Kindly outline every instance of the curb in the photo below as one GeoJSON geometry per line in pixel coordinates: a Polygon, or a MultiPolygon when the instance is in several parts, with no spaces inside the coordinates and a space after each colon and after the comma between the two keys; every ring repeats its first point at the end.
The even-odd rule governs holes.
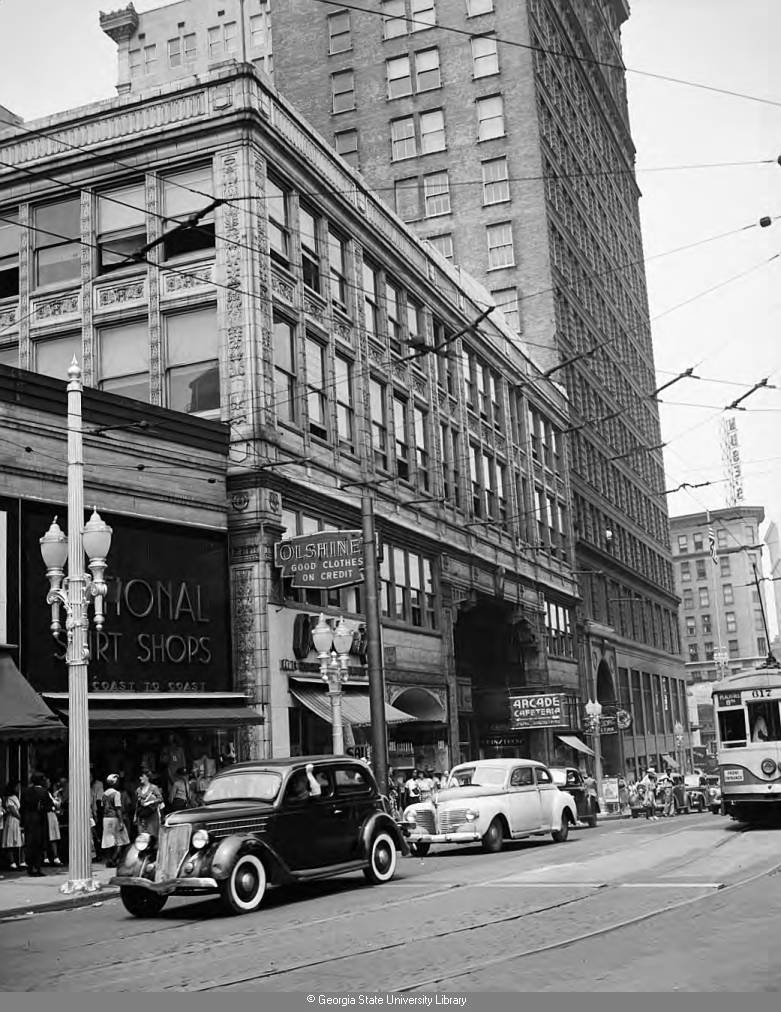
{"type": "Polygon", "coordinates": [[[71,909],[99,904],[109,899],[117,898],[119,894],[119,888],[106,888],[92,893],[82,894],[44,902],[24,905],[12,908],[0,909],[0,922],[25,915],[71,909]]]}

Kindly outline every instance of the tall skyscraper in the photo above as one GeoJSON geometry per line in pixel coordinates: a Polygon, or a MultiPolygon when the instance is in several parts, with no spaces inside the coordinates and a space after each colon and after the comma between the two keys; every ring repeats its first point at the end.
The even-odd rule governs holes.
{"type": "Polygon", "coordinates": [[[683,687],[660,433],[634,163],[621,50],[621,27],[630,13],[626,0],[385,0],[343,5],[297,0],[275,0],[271,12],[275,84],[399,214],[445,256],[485,283],[540,372],[549,372],[566,387],[571,407],[570,458],[577,559],[582,597],[585,677],[603,705],[633,712],[632,726],[621,735],[603,736],[603,750],[610,765],[631,768],[669,747],[683,687]]]}

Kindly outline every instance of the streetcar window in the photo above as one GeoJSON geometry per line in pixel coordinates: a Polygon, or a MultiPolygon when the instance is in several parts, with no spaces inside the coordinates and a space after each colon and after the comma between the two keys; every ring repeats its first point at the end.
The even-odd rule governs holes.
{"type": "Polygon", "coordinates": [[[745,711],[741,708],[719,712],[718,716],[720,741],[725,748],[744,746],[746,745],[745,711]]]}
{"type": "Polygon", "coordinates": [[[752,743],[762,743],[766,741],[781,741],[781,728],[779,718],[779,705],[777,701],[773,701],[751,702],[747,703],[747,707],[752,743]]]}

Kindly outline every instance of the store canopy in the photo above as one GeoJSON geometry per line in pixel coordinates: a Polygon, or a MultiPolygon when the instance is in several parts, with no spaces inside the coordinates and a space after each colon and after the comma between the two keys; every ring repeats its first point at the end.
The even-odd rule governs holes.
{"type": "MultiPolygon", "coordinates": [[[[133,729],[140,728],[225,728],[264,723],[264,717],[248,706],[214,703],[171,702],[161,706],[153,702],[146,706],[138,704],[137,697],[131,702],[135,705],[89,705],[89,726],[91,730],[133,729]]],[[[68,715],[68,703],[59,703],[56,708],[66,722],[68,715]]]]}
{"type": "MultiPolygon", "coordinates": [[[[371,726],[370,702],[368,693],[347,690],[342,695],[342,714],[344,722],[356,726],[371,726]]],[[[291,694],[301,703],[316,715],[331,724],[331,706],[327,691],[314,689],[302,686],[291,688],[291,694]]],[[[415,722],[418,718],[385,702],[385,717],[387,725],[405,722],[415,722]]]]}
{"type": "Polygon", "coordinates": [[[662,754],[662,761],[672,769],[679,769],[679,763],[672,757],[668,754],[662,754]]]}
{"type": "Polygon", "coordinates": [[[17,668],[11,656],[5,650],[0,650],[0,740],[40,740],[65,737],[66,732],[65,727],[17,668]]]}
{"type": "Polygon", "coordinates": [[[569,747],[586,755],[593,757],[595,756],[595,752],[576,736],[562,735],[557,735],[559,740],[569,747]]]}

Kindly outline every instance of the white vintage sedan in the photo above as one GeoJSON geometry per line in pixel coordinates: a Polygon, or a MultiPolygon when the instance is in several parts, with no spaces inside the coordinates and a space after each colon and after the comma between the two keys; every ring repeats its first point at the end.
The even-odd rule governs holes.
{"type": "Polygon", "coordinates": [[[504,841],[551,833],[554,842],[564,842],[577,820],[575,801],[570,794],[557,788],[546,765],[533,760],[501,758],[474,761],[454,767],[445,788],[435,792],[431,799],[408,806],[402,815],[413,854],[424,856],[433,843],[481,843],[486,852],[499,852],[504,841]]]}

